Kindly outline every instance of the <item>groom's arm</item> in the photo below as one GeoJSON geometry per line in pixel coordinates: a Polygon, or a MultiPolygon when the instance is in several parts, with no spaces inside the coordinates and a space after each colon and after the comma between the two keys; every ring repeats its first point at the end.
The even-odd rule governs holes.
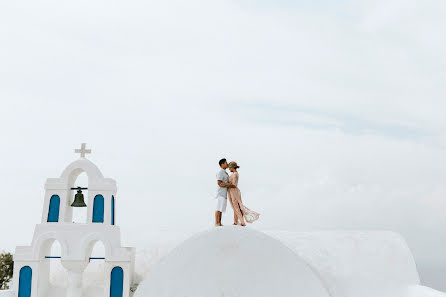
{"type": "Polygon", "coordinates": [[[226,183],[220,180],[217,180],[217,182],[220,187],[232,188],[236,187],[230,183],[226,183]]]}

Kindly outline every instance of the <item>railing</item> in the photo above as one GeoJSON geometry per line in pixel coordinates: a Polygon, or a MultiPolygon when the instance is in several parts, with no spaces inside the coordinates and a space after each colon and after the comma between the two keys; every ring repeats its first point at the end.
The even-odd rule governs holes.
{"type": "MultiPolygon", "coordinates": [[[[105,260],[105,257],[91,257],[90,256],[89,261],[94,260],[105,260]]],[[[62,257],[60,256],[45,256],[46,259],[59,259],[62,257]]]]}

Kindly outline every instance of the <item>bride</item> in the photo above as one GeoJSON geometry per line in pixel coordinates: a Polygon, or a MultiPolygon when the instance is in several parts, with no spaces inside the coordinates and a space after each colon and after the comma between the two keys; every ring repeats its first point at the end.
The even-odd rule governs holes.
{"type": "Polygon", "coordinates": [[[235,186],[234,188],[228,188],[228,196],[229,200],[234,212],[234,225],[236,225],[240,222],[241,226],[246,226],[245,221],[251,223],[258,219],[260,215],[254,211],[251,210],[242,204],[241,193],[238,187],[238,183],[239,175],[237,171],[239,167],[236,162],[230,162],[228,167],[232,174],[229,178],[229,182],[235,186]]]}

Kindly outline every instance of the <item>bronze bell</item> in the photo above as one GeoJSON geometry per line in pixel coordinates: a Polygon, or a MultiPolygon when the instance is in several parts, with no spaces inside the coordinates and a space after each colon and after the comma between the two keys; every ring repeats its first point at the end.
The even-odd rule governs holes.
{"type": "Polygon", "coordinates": [[[87,206],[84,201],[84,194],[83,196],[82,191],[79,187],[76,194],[75,193],[75,198],[72,204],[71,203],[71,207],[85,207],[87,206]]]}

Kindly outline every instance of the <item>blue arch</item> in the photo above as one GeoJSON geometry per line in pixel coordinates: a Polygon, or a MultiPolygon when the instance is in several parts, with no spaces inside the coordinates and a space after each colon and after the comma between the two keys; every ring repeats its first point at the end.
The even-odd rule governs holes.
{"type": "Polygon", "coordinates": [[[25,266],[20,269],[19,280],[19,284],[18,297],[30,297],[31,295],[32,274],[32,270],[29,266],[25,266]]]}
{"type": "Polygon", "coordinates": [[[50,199],[48,215],[47,222],[58,222],[59,218],[60,201],[60,197],[57,195],[52,195],[50,199]]]}
{"type": "Polygon", "coordinates": [[[123,270],[121,267],[117,266],[112,269],[111,275],[110,286],[110,297],[122,297],[123,295],[123,270]]]}
{"type": "Polygon", "coordinates": [[[115,225],[115,199],[113,195],[112,194],[111,205],[111,225],[115,225]]]}
{"type": "Polygon", "coordinates": [[[94,199],[93,208],[93,215],[92,222],[95,223],[103,223],[104,221],[104,197],[101,195],[96,195],[94,199]]]}

